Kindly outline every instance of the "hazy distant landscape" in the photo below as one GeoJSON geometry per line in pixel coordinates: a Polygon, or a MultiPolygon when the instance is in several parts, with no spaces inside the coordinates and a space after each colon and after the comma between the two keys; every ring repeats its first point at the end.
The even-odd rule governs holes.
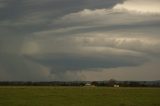
{"type": "Polygon", "coordinates": [[[39,82],[27,81],[0,81],[0,86],[66,86],[64,87],[71,86],[78,86],[76,87],[83,86],[90,86],[105,87],[113,87],[117,85],[119,87],[160,87],[160,82],[159,80],[155,81],[118,81],[114,79],[111,79],[107,81],[43,81],[39,82]]]}

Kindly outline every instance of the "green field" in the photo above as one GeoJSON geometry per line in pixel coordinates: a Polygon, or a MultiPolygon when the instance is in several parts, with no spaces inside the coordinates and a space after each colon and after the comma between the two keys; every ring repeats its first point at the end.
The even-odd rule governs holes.
{"type": "Polygon", "coordinates": [[[95,87],[0,87],[0,106],[160,106],[160,88],[115,88],[95,87]]]}

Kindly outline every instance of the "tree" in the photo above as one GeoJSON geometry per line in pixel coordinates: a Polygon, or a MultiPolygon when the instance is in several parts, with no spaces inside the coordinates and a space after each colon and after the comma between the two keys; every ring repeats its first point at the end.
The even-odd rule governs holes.
{"type": "Polygon", "coordinates": [[[113,86],[118,82],[114,79],[110,79],[108,82],[109,87],[110,86],[113,86]]]}

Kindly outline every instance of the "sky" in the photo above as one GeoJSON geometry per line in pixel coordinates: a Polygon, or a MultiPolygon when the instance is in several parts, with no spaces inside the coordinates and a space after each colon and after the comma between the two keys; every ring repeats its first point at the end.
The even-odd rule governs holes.
{"type": "Polygon", "coordinates": [[[159,80],[160,78],[160,0],[0,0],[0,81],[94,81],[92,80],[102,81],[111,79],[122,80],[131,80],[140,81],[159,80]]]}

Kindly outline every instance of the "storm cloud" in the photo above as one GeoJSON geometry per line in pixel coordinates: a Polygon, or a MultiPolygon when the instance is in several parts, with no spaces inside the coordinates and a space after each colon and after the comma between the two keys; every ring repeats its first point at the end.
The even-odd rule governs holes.
{"type": "Polygon", "coordinates": [[[160,76],[159,68],[160,62],[160,15],[159,0],[91,0],[16,0],[1,0],[0,3],[0,80],[23,80],[27,81],[60,80],[106,80],[110,78],[114,78],[120,80],[157,80],[160,76]],[[137,74],[130,74],[135,72],[137,74]]]}

